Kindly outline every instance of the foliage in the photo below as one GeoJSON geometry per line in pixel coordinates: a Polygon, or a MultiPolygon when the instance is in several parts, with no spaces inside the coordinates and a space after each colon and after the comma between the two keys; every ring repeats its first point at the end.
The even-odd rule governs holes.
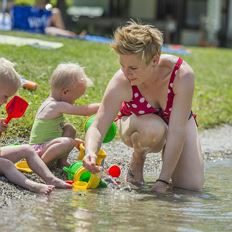
{"type": "MultiPolygon", "coordinates": [[[[24,137],[28,136],[32,125],[35,114],[40,104],[49,95],[49,89],[48,80],[54,68],[61,62],[77,62],[84,66],[87,74],[94,82],[94,86],[88,89],[86,95],[77,101],[78,104],[82,104],[100,101],[104,92],[106,85],[116,70],[120,67],[118,61],[117,57],[108,45],[58,37],[54,37],[42,35],[37,35],[15,32],[8,32],[5,34],[27,37],[32,37],[45,40],[61,42],[65,45],[62,48],[54,50],[44,49],[40,49],[28,46],[15,47],[17,46],[0,44],[0,57],[5,57],[17,63],[16,70],[27,79],[37,82],[39,86],[37,90],[33,92],[23,89],[19,89],[19,94],[29,102],[29,107],[24,117],[20,119],[16,119],[11,122],[7,136],[24,137]]],[[[232,123],[232,79],[230,75],[232,72],[232,67],[230,63],[232,59],[232,53],[230,49],[207,48],[201,48],[191,47],[192,55],[182,57],[193,67],[196,77],[196,86],[193,104],[193,111],[198,114],[199,129],[211,127],[224,123],[232,123]]],[[[82,136],[84,132],[84,126],[85,117],[67,116],[67,120],[73,123],[82,136]]],[[[4,107],[1,107],[2,118],[4,116],[4,107]]]]}

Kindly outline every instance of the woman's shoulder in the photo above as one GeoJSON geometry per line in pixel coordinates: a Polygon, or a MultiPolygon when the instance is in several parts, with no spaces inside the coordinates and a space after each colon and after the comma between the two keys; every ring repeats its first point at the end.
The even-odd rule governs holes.
{"type": "Polygon", "coordinates": [[[119,69],[114,75],[112,79],[111,79],[109,83],[108,88],[111,91],[116,91],[118,95],[122,95],[120,96],[126,99],[130,98],[132,89],[131,85],[128,79],[126,78],[121,69],[119,69]]]}
{"type": "Polygon", "coordinates": [[[192,68],[186,61],[179,57],[174,55],[164,54],[163,53],[160,57],[159,67],[165,67],[171,70],[173,70],[179,59],[182,59],[182,62],[179,69],[178,70],[178,74],[184,75],[189,74],[193,74],[193,70],[192,68]]]}
{"type": "Polygon", "coordinates": [[[115,73],[113,77],[114,78],[121,79],[125,78],[125,77],[121,69],[118,69],[115,73]]]}
{"type": "Polygon", "coordinates": [[[111,81],[118,85],[124,85],[122,86],[126,85],[124,86],[130,86],[130,82],[128,80],[125,76],[121,69],[119,69],[114,75],[111,81]]]}
{"type": "Polygon", "coordinates": [[[170,67],[174,66],[177,62],[179,58],[180,57],[178,57],[174,55],[166,54],[162,54],[160,57],[159,65],[162,66],[170,66],[170,67]]]}

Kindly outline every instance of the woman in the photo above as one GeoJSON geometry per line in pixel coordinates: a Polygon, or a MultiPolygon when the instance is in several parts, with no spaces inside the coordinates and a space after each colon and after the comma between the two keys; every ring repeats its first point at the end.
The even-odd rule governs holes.
{"type": "Polygon", "coordinates": [[[98,172],[100,168],[96,166],[96,154],[100,147],[105,134],[114,119],[117,116],[120,135],[124,143],[134,149],[127,176],[127,180],[133,184],[139,186],[144,185],[143,174],[143,170],[146,153],[157,152],[162,151],[162,166],[160,174],[158,178],[151,189],[156,192],[166,192],[171,183],[173,187],[182,188],[199,192],[202,188],[204,180],[204,168],[195,119],[191,111],[194,88],[194,74],[192,68],[182,59],[172,55],[161,55],[161,47],[163,42],[162,33],[151,25],[141,25],[132,21],[127,25],[117,29],[114,36],[114,42],[111,46],[119,56],[119,61],[121,65],[121,69],[117,71],[107,86],[103,99],[95,120],[87,132],[85,141],[86,151],[84,162],[84,166],[92,172],[98,172]]]}

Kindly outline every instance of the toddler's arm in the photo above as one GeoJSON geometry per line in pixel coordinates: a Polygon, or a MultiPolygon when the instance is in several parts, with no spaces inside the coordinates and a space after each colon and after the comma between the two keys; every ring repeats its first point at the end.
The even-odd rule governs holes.
{"type": "Polygon", "coordinates": [[[98,109],[100,105],[100,103],[93,103],[86,105],[72,105],[68,103],[64,102],[60,102],[59,105],[60,113],[76,115],[87,116],[89,116],[97,113],[98,109]]]}

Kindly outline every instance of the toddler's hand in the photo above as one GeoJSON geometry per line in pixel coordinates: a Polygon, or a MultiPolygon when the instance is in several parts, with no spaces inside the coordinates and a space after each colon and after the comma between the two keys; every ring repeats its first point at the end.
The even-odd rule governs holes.
{"type": "Polygon", "coordinates": [[[83,166],[91,172],[94,173],[100,172],[100,167],[96,165],[96,158],[97,158],[96,154],[89,154],[85,155],[85,156],[83,160],[83,166]]]}
{"type": "Polygon", "coordinates": [[[1,133],[6,131],[8,126],[4,121],[4,119],[0,119],[0,135],[1,133]]]}

